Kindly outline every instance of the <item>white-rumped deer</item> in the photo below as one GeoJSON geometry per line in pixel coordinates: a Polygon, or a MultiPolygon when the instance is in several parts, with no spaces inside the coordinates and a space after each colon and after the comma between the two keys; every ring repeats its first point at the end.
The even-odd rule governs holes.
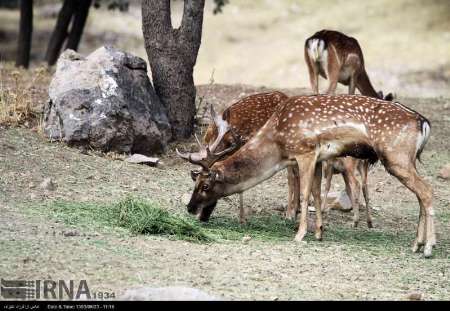
{"type": "Polygon", "coordinates": [[[299,169],[301,200],[301,213],[300,224],[295,240],[302,241],[307,231],[307,204],[311,191],[319,206],[316,213],[315,237],[321,239],[323,230],[320,200],[321,161],[343,156],[350,156],[367,159],[372,163],[379,159],[386,169],[417,196],[420,206],[419,221],[416,238],[413,244],[413,251],[418,251],[424,244],[424,256],[429,257],[436,242],[434,227],[432,200],[432,187],[417,173],[416,163],[430,135],[430,122],[418,113],[400,104],[364,96],[348,95],[329,96],[320,94],[319,96],[297,96],[287,99],[275,112],[258,132],[239,150],[225,160],[216,162],[208,169],[208,173],[199,178],[187,207],[189,212],[194,214],[203,209],[213,210],[220,198],[249,189],[274,175],[278,171],[296,163],[299,169]]]}
{"type": "MultiPolygon", "coordinates": [[[[244,97],[224,110],[222,114],[216,114],[212,106],[210,108],[212,121],[208,127],[203,138],[204,146],[197,140],[200,151],[195,153],[182,153],[177,150],[178,155],[182,158],[194,164],[202,166],[202,170],[195,170],[191,171],[191,177],[196,183],[199,176],[208,172],[210,166],[219,159],[232,154],[248,141],[266,122],[274,112],[279,104],[289,97],[283,93],[278,91],[254,94],[244,97]]],[[[298,207],[299,202],[298,193],[298,175],[296,167],[288,167],[288,183],[289,187],[288,210],[288,214],[294,214],[298,207]]],[[[239,218],[241,223],[245,222],[248,214],[248,210],[244,208],[243,199],[243,194],[239,192],[240,198],[239,218]]],[[[198,216],[199,220],[206,221],[209,219],[210,214],[206,208],[198,216]]]]}
{"type": "MultiPolygon", "coordinates": [[[[318,81],[319,75],[329,80],[329,86],[326,94],[334,94],[336,90],[338,82],[348,86],[348,90],[349,94],[355,94],[355,87],[359,90],[362,95],[383,99],[383,94],[381,91],[377,93],[372,85],[365,69],[364,60],[361,48],[357,40],[342,33],[331,30],[321,30],[306,40],[304,49],[305,59],[308,68],[311,86],[313,90],[314,94],[319,94],[319,85],[318,81]]],[[[390,92],[384,99],[389,100],[393,100],[393,96],[390,92]]]]}

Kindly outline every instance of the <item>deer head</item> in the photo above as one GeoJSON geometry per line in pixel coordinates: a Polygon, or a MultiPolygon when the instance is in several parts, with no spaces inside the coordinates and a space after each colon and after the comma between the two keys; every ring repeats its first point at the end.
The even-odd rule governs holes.
{"type": "Polygon", "coordinates": [[[228,123],[225,119],[227,117],[216,113],[212,105],[210,107],[211,117],[217,129],[217,137],[213,142],[204,146],[195,134],[195,137],[200,150],[195,153],[182,153],[177,149],[176,151],[179,156],[192,164],[199,165],[201,170],[191,170],[191,177],[195,184],[194,190],[187,208],[189,213],[196,214],[201,221],[208,221],[211,214],[217,202],[214,195],[211,196],[214,192],[221,193],[217,186],[220,182],[219,172],[211,171],[210,168],[213,164],[225,156],[233,152],[241,146],[241,139],[230,127],[228,123]],[[223,142],[224,137],[228,132],[231,136],[231,145],[223,149],[223,142]],[[217,150],[222,149],[221,152],[217,150]],[[218,148],[220,145],[222,148],[218,148]],[[197,202],[203,202],[200,204],[197,202]]]}

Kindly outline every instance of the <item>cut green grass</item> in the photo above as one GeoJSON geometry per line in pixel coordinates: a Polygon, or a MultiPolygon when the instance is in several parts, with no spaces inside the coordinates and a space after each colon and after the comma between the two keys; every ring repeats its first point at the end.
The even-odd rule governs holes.
{"type": "Polygon", "coordinates": [[[89,203],[75,202],[55,201],[43,207],[50,212],[51,216],[63,222],[68,225],[93,228],[110,227],[121,227],[126,229],[133,234],[140,234],[163,235],[182,240],[186,240],[196,242],[208,242],[212,240],[199,225],[196,221],[177,215],[172,215],[168,211],[161,208],[154,202],[128,197],[116,203],[89,203]]]}
{"type": "Polygon", "coordinates": [[[133,234],[163,235],[173,239],[185,240],[195,242],[208,242],[222,240],[239,240],[248,235],[254,239],[268,241],[290,241],[294,233],[295,223],[278,216],[252,217],[247,224],[243,225],[233,218],[223,216],[213,217],[209,223],[202,223],[190,216],[173,213],[160,207],[154,202],[131,197],[127,197],[115,203],[97,203],[54,201],[43,206],[43,208],[51,217],[71,226],[94,229],[106,229],[123,228],[133,234]]]}

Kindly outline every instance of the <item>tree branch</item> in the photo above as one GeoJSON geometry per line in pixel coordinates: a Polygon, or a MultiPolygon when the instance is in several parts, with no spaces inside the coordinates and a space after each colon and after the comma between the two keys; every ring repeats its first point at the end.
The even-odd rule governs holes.
{"type": "Polygon", "coordinates": [[[171,15],[170,0],[142,0],[142,22],[143,31],[146,37],[155,43],[162,43],[167,41],[171,35],[173,30],[171,20],[171,15]]]}

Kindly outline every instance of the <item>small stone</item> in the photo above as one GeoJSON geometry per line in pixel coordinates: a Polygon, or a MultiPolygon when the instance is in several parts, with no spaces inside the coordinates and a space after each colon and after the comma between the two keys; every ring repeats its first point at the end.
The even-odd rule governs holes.
{"type": "Polygon", "coordinates": [[[423,300],[423,294],[419,292],[412,292],[414,293],[410,293],[407,297],[408,300],[419,301],[419,300],[423,300]]]}
{"type": "Polygon", "coordinates": [[[146,156],[141,154],[134,154],[131,156],[124,160],[129,163],[146,164],[151,166],[155,166],[158,164],[159,160],[159,158],[149,157],[146,156]]]}
{"type": "Polygon", "coordinates": [[[76,230],[71,230],[69,231],[63,231],[63,235],[66,237],[78,236],[81,234],[76,230]]]}
{"type": "Polygon", "coordinates": [[[242,238],[242,242],[246,244],[252,239],[250,236],[245,236],[242,238]]]}
{"type": "Polygon", "coordinates": [[[442,167],[440,171],[439,172],[438,177],[443,179],[448,180],[450,179],[450,163],[442,167]]]}
{"type": "Polygon", "coordinates": [[[42,190],[54,191],[56,189],[56,185],[52,180],[51,178],[45,178],[43,182],[40,184],[39,188],[44,189],[42,190]]]}

